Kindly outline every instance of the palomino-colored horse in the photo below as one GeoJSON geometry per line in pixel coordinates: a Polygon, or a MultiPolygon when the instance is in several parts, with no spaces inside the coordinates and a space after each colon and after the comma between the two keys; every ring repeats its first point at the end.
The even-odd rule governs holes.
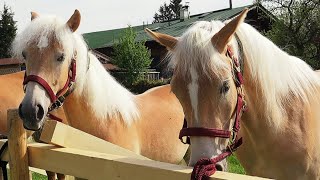
{"type": "Polygon", "coordinates": [[[172,92],[169,85],[154,88],[140,95],[134,95],[120,85],[104,68],[95,56],[89,52],[85,43],[81,36],[75,33],[80,23],[80,13],[76,10],[66,24],[58,18],[50,16],[39,16],[34,13],[30,24],[16,38],[13,43],[13,50],[15,57],[25,60],[27,80],[32,74],[35,79],[41,78],[48,83],[45,88],[39,82],[29,81],[26,85],[26,94],[20,106],[20,115],[26,128],[36,130],[40,127],[51,103],[52,94],[56,94],[65,85],[68,78],[76,72],[74,84],[70,86],[75,89],[66,99],[63,107],[70,125],[81,130],[155,160],[173,163],[177,163],[181,161],[188,147],[178,140],[179,131],[183,125],[184,114],[180,103],[172,92]],[[71,67],[73,73],[69,72],[71,67]],[[75,71],[74,61],[76,65],[75,71]]]}
{"type": "MultiPolygon", "coordinates": [[[[172,54],[170,62],[174,71],[174,75],[171,83],[172,89],[182,104],[187,120],[190,129],[207,130],[217,135],[217,129],[223,130],[223,134],[233,126],[237,103],[237,97],[244,97],[248,108],[241,118],[241,130],[238,137],[242,137],[243,143],[235,153],[248,174],[278,179],[320,179],[320,173],[320,140],[320,126],[319,96],[320,80],[318,75],[303,61],[286,53],[279,48],[249,25],[243,22],[248,10],[244,10],[241,15],[229,22],[223,23],[218,21],[206,22],[197,22],[178,39],[167,35],[148,30],[151,36],[171,50],[172,54]],[[234,81],[240,79],[240,72],[243,76],[242,93],[240,88],[236,88],[240,83],[234,81]],[[240,58],[240,65],[235,62],[240,58]]],[[[227,151],[228,139],[199,136],[191,136],[191,156],[190,165],[195,165],[200,158],[205,158],[198,162],[203,162],[209,158],[209,162],[227,151]]]]}
{"type": "MultiPolygon", "coordinates": [[[[14,109],[18,108],[24,96],[23,87],[22,83],[25,72],[23,71],[19,72],[13,73],[12,74],[0,75],[0,83],[2,87],[1,86],[0,93],[0,102],[1,100],[0,107],[0,134],[7,136],[8,135],[7,126],[7,110],[10,109],[14,109]]],[[[57,109],[54,113],[55,115],[65,121],[62,122],[64,123],[68,123],[64,120],[66,119],[64,113],[62,109],[57,109]]]]}
{"type": "MultiPolygon", "coordinates": [[[[22,83],[24,76],[25,72],[21,70],[21,72],[3,75],[0,76],[0,85],[1,83],[0,94],[0,134],[7,136],[8,135],[7,124],[7,110],[10,109],[14,109],[18,108],[24,96],[23,87],[22,83]]],[[[64,123],[68,123],[64,120],[66,120],[65,115],[63,111],[63,109],[57,109],[53,114],[62,119],[64,123]]],[[[51,172],[47,171],[48,177],[48,179],[52,180],[55,179],[55,175],[51,172]]],[[[64,175],[58,174],[58,178],[60,179],[64,179],[64,175]]]]}
{"type": "Polygon", "coordinates": [[[0,76],[0,82],[1,86],[0,91],[0,102],[1,100],[0,107],[0,134],[6,135],[7,136],[8,135],[7,126],[7,110],[10,109],[14,109],[18,108],[19,104],[23,98],[24,96],[23,87],[21,83],[21,80],[22,82],[24,76],[24,72],[17,72],[19,73],[14,73],[0,76]]]}

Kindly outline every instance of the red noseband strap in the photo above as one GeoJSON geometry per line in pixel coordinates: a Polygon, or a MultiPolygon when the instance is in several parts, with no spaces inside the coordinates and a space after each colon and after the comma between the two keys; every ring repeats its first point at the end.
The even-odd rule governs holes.
{"type": "Polygon", "coordinates": [[[26,76],[23,82],[23,85],[25,85],[29,82],[32,81],[37,83],[43,87],[48,94],[50,98],[51,102],[55,102],[57,98],[56,97],[56,96],[50,86],[44,79],[39,76],[33,75],[28,75],[30,76],[26,76]]]}
{"type": "Polygon", "coordinates": [[[181,129],[180,133],[179,134],[179,139],[182,140],[182,137],[187,136],[207,136],[212,137],[229,138],[232,132],[223,130],[218,129],[208,128],[196,127],[192,127],[194,128],[185,128],[181,129]]]}

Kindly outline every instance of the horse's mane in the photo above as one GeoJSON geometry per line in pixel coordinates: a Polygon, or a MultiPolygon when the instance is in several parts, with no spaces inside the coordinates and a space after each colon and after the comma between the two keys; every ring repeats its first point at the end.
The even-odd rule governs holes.
{"type": "MultiPolygon", "coordinates": [[[[315,92],[320,83],[319,78],[308,64],[296,57],[289,55],[278,47],[248,24],[242,23],[236,33],[243,48],[244,60],[244,65],[249,71],[258,87],[260,87],[263,95],[263,100],[266,104],[266,111],[269,122],[279,128],[283,118],[286,115],[285,106],[292,102],[292,97],[299,98],[304,102],[308,103],[310,99],[317,97],[315,92]]],[[[173,68],[176,75],[180,75],[185,76],[189,74],[191,69],[195,67],[200,68],[202,72],[210,78],[210,74],[214,73],[219,77],[222,68],[230,68],[226,61],[223,61],[221,56],[212,45],[210,39],[224,26],[224,22],[216,21],[209,22],[201,21],[196,23],[191,27],[180,37],[174,52],[169,54],[169,67],[173,68]]],[[[240,51],[237,40],[234,36],[230,42],[235,50],[235,55],[239,57],[240,51]]]]}
{"type": "Polygon", "coordinates": [[[279,128],[282,121],[287,114],[285,108],[297,102],[296,99],[298,98],[300,102],[300,106],[304,106],[309,105],[311,99],[312,100],[317,99],[317,94],[320,83],[319,77],[309,65],[297,57],[289,55],[278,47],[271,41],[262,35],[255,29],[251,26],[245,23],[243,23],[237,32],[236,32],[243,47],[246,66],[252,75],[255,82],[261,87],[263,98],[266,104],[266,113],[269,114],[269,121],[277,128],[279,128]]]}
{"type": "Polygon", "coordinates": [[[190,73],[190,69],[196,67],[200,66],[202,72],[206,74],[210,77],[210,73],[220,73],[219,68],[228,68],[228,65],[221,61],[220,55],[213,47],[211,41],[211,37],[219,31],[223,27],[223,23],[219,21],[214,21],[210,22],[204,21],[199,21],[192,26],[180,37],[177,45],[175,48],[174,52],[170,52],[168,55],[169,63],[169,68],[175,69],[175,74],[179,74],[185,76],[190,73]]]}
{"type": "Polygon", "coordinates": [[[77,62],[77,74],[74,94],[85,98],[86,102],[96,115],[98,119],[116,118],[120,118],[127,124],[129,124],[139,116],[138,109],[137,109],[133,94],[119,84],[104,68],[97,58],[93,54],[89,52],[86,44],[82,36],[76,33],[72,33],[66,25],[66,22],[54,16],[40,16],[32,21],[22,32],[18,34],[13,42],[11,50],[14,57],[23,60],[22,51],[27,48],[31,44],[37,44],[39,49],[44,48],[49,45],[51,39],[55,39],[55,41],[62,45],[66,59],[71,59],[75,51],[77,52],[76,60],[77,62]]]}

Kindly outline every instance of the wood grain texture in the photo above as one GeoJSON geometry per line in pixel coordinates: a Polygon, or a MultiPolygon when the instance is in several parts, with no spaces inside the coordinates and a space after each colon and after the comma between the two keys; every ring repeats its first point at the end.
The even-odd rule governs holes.
{"type": "MultiPolygon", "coordinates": [[[[104,179],[116,180],[139,180],[143,179],[162,180],[164,179],[169,180],[186,180],[190,179],[192,168],[188,167],[148,160],[137,159],[128,157],[114,155],[82,150],[69,148],[62,148],[52,145],[38,143],[28,144],[29,165],[33,167],[71,175],[81,178],[96,180],[104,179]]],[[[217,172],[208,179],[213,180],[261,180],[265,178],[249,176],[224,172],[217,172]]],[[[0,146],[4,143],[1,139],[0,141],[0,146]]]]}
{"type": "Polygon", "coordinates": [[[27,133],[24,128],[21,119],[19,118],[18,111],[16,110],[8,110],[8,141],[9,157],[10,175],[10,179],[13,180],[29,180],[30,178],[29,170],[28,165],[27,142],[27,133]]]}
{"type": "Polygon", "coordinates": [[[63,147],[85,150],[93,151],[103,153],[119,155],[130,157],[133,157],[139,159],[149,159],[145,157],[137,154],[131,151],[96,137],[87,133],[81,131],[72,127],[56,121],[48,120],[44,124],[40,140],[49,144],[57,145],[63,147]]]}

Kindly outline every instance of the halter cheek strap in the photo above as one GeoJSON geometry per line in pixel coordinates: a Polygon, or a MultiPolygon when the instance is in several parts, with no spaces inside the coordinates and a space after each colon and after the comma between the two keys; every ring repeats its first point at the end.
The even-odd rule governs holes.
{"type": "Polygon", "coordinates": [[[227,55],[232,59],[233,65],[234,74],[235,74],[234,79],[237,90],[237,102],[235,110],[235,120],[231,131],[212,128],[192,127],[188,128],[185,119],[184,125],[179,134],[179,137],[182,142],[186,144],[189,143],[190,145],[190,136],[205,136],[210,137],[229,138],[230,140],[227,150],[226,148],[223,153],[222,153],[216,157],[211,159],[207,158],[201,158],[195,165],[191,177],[192,180],[197,179],[195,180],[200,180],[205,177],[209,177],[210,175],[214,174],[216,170],[215,166],[217,162],[221,161],[232,154],[242,143],[242,138],[238,138],[238,132],[240,129],[240,119],[243,112],[247,110],[245,99],[244,101],[243,81],[243,77],[241,71],[241,67],[237,57],[235,57],[230,46],[229,45],[227,51],[227,55]],[[184,142],[181,138],[185,136],[187,137],[187,142],[184,142]]]}
{"type": "Polygon", "coordinates": [[[24,87],[28,82],[33,81],[31,82],[35,82],[37,83],[44,88],[48,95],[49,95],[51,102],[55,102],[57,98],[56,97],[56,96],[50,86],[44,79],[39,76],[35,75],[28,75],[30,76],[26,76],[23,82],[24,87]]]}
{"type": "Polygon", "coordinates": [[[74,89],[74,85],[76,74],[76,60],[73,58],[71,62],[70,69],[69,67],[68,77],[64,86],[64,87],[55,94],[50,86],[42,77],[35,75],[25,75],[23,83],[24,87],[24,91],[26,90],[25,87],[26,86],[28,82],[35,82],[42,86],[49,96],[52,104],[51,105],[48,109],[48,114],[46,115],[50,118],[61,122],[63,120],[53,115],[50,112],[62,106],[66,97],[72,93],[74,89]],[[62,93],[65,92],[64,94],[62,93]]]}

